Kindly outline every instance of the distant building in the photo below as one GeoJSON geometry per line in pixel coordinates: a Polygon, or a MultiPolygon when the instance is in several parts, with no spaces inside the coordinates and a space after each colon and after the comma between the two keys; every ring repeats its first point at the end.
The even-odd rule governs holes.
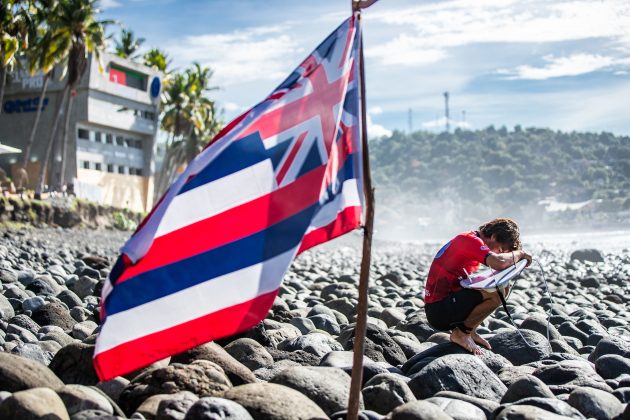
{"type": "MultiPolygon", "coordinates": [[[[109,205],[141,211],[150,211],[153,199],[154,147],[158,126],[159,100],[161,85],[161,74],[150,68],[110,54],[103,54],[101,58],[102,68],[94,56],[90,56],[86,72],[74,92],[74,100],[70,115],[70,129],[73,134],[69,136],[65,178],[72,187],[77,196],[109,205]]],[[[32,76],[24,71],[19,71],[10,75],[0,115],[0,143],[24,149],[32,127],[43,81],[42,73],[32,76]]],[[[66,81],[59,79],[60,69],[56,68],[45,95],[43,109],[27,170],[29,174],[29,187],[34,189],[66,81]]],[[[62,118],[52,155],[53,159],[50,175],[45,184],[57,185],[60,178],[62,118]]],[[[21,162],[21,155],[0,155],[0,165],[7,173],[16,174],[21,162]]]]}

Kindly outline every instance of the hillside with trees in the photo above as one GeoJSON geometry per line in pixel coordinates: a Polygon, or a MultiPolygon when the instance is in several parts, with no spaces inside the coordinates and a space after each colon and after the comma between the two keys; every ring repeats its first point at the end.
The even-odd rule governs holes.
{"type": "Polygon", "coordinates": [[[452,223],[477,223],[491,217],[503,215],[543,227],[582,224],[597,226],[630,223],[630,137],[618,136],[608,133],[570,133],[541,128],[522,128],[518,125],[512,130],[491,127],[481,130],[456,130],[451,133],[414,132],[410,135],[397,131],[390,136],[371,141],[371,155],[374,181],[377,191],[377,222],[382,228],[419,231],[425,228],[435,228],[452,223]]]}

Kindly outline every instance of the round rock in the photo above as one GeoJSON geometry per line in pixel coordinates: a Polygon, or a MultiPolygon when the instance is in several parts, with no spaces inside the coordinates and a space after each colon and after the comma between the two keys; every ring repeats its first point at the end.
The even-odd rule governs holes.
{"type": "MultiPolygon", "coordinates": [[[[331,367],[306,367],[300,366],[287,369],[281,372],[271,379],[270,383],[274,383],[286,386],[300,392],[316,403],[328,416],[347,407],[351,379],[349,375],[340,369],[331,367]]],[[[363,408],[363,401],[360,401],[360,408],[363,408]]]]}
{"type": "Polygon", "coordinates": [[[222,398],[214,397],[203,397],[196,401],[185,414],[184,420],[210,420],[214,419],[237,420],[253,420],[253,418],[245,408],[236,402],[222,398]]]}
{"type": "Polygon", "coordinates": [[[0,418],[5,419],[16,419],[25,420],[46,419],[69,420],[70,417],[62,400],[52,389],[40,387],[16,392],[5,400],[0,406],[0,418]]]}
{"type": "Polygon", "coordinates": [[[223,393],[222,397],[233,401],[243,406],[255,420],[270,420],[275,419],[279,420],[322,419],[328,418],[325,412],[306,396],[295,390],[282,385],[271,383],[257,383],[253,384],[248,384],[235,387],[223,393]]]}
{"type": "Polygon", "coordinates": [[[458,392],[473,396],[498,402],[508,389],[489,368],[475,356],[455,354],[444,356],[433,361],[412,377],[408,384],[417,399],[422,399],[431,397],[438,392],[446,390],[458,392]]]}
{"type": "Polygon", "coordinates": [[[219,366],[206,360],[197,360],[188,365],[176,363],[162,368],[156,368],[145,372],[134,378],[125,388],[121,394],[119,400],[120,405],[125,413],[130,414],[134,412],[138,406],[150,396],[161,394],[171,394],[182,391],[189,391],[197,395],[206,395],[211,396],[219,394],[233,386],[219,366]]]}
{"type": "Polygon", "coordinates": [[[374,411],[382,414],[386,414],[402,404],[416,400],[411,390],[404,379],[397,375],[387,373],[383,373],[375,376],[366,382],[362,390],[363,399],[366,409],[374,411]]]}

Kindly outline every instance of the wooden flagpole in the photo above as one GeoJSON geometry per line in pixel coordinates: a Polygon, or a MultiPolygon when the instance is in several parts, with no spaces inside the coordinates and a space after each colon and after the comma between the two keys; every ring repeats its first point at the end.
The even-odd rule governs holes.
{"type": "MultiPolygon", "coordinates": [[[[362,257],[358,291],[358,301],[355,332],[353,347],[353,363],[351,375],[351,383],[347,415],[347,419],[352,420],[358,419],[359,404],[361,397],[363,366],[363,357],[367,322],[368,290],[371,259],[371,249],[374,214],[374,190],[372,186],[367,135],[367,123],[365,91],[365,76],[362,35],[361,35],[359,50],[360,96],[361,118],[361,136],[362,146],[364,190],[366,207],[366,218],[363,230],[364,231],[362,257]]],[[[352,10],[358,12],[358,19],[361,20],[361,2],[352,0],[352,10]]],[[[365,8],[375,2],[368,0],[365,8]]]]}

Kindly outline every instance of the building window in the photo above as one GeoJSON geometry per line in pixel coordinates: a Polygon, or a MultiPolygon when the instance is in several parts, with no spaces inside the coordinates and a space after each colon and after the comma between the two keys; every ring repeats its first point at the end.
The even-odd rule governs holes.
{"type": "Polygon", "coordinates": [[[107,172],[109,173],[113,173],[114,171],[114,165],[112,164],[108,164],[107,167],[107,172]]]}
{"type": "Polygon", "coordinates": [[[102,170],[102,164],[100,163],[95,163],[95,170],[100,171],[102,170]]]}
{"type": "Polygon", "coordinates": [[[97,131],[94,133],[95,141],[95,142],[100,143],[102,142],[102,133],[97,131]]]}
{"type": "Polygon", "coordinates": [[[83,169],[90,169],[90,162],[88,161],[83,161],[83,165],[82,163],[83,169]]]}
{"type": "Polygon", "coordinates": [[[140,176],[142,175],[142,169],[140,168],[130,168],[130,174],[140,176]]]}
{"type": "Polygon", "coordinates": [[[125,143],[126,147],[133,147],[133,139],[125,138],[125,143]]]}
{"type": "Polygon", "coordinates": [[[111,134],[106,134],[106,144],[113,144],[113,135],[111,134]]]}
{"type": "Polygon", "coordinates": [[[116,136],[116,145],[119,146],[124,146],[124,140],[122,136],[116,136]]]}
{"type": "Polygon", "coordinates": [[[121,165],[119,166],[118,167],[118,173],[121,174],[125,174],[125,167],[121,165]]]}
{"type": "Polygon", "coordinates": [[[89,130],[80,128],[78,130],[78,138],[80,139],[89,140],[89,130]]]}
{"type": "Polygon", "coordinates": [[[140,140],[134,140],[134,145],[133,147],[140,149],[142,149],[142,141],[140,140]]]}

